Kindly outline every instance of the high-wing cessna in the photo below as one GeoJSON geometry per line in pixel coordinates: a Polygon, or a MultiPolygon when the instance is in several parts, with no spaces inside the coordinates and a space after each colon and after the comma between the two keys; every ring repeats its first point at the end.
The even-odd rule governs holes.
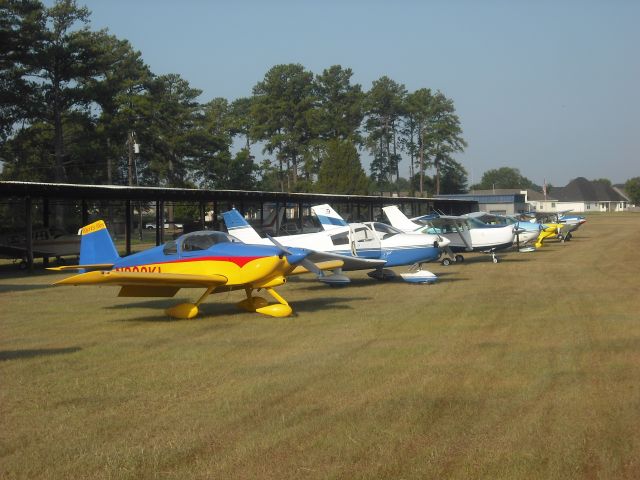
{"type": "MultiPolygon", "coordinates": [[[[372,278],[387,279],[396,276],[393,272],[382,267],[406,266],[431,261],[438,258],[441,253],[440,248],[448,244],[447,239],[440,239],[436,236],[429,237],[406,234],[387,225],[384,232],[376,230],[368,225],[356,223],[348,224],[336,214],[337,218],[332,217],[332,227],[328,230],[312,233],[277,237],[273,239],[260,237],[237,210],[233,209],[222,214],[229,233],[247,243],[262,244],[269,244],[274,240],[287,246],[311,248],[316,252],[309,257],[312,261],[316,258],[342,260],[344,264],[342,270],[346,271],[374,269],[369,274],[372,278]]],[[[428,271],[420,278],[426,283],[437,278],[428,271]]],[[[410,281],[418,276],[413,271],[413,276],[403,275],[403,279],[410,281]]],[[[326,220],[323,215],[316,214],[324,227],[326,220]]],[[[319,207],[324,212],[328,205],[311,208],[315,212],[319,207]]]]}
{"type": "Polygon", "coordinates": [[[126,257],[119,256],[103,221],[99,220],[81,229],[80,265],[55,267],[50,269],[59,271],[80,270],[85,272],[58,281],[54,285],[114,285],[120,287],[119,297],[172,297],[182,288],[201,288],[205,290],[195,303],[182,303],[165,310],[169,316],[181,319],[194,318],[198,312],[198,307],[209,294],[239,289],[244,289],[247,298],[237,304],[240,308],[276,317],[283,317],[292,314],[291,306],[273,289],[285,283],[287,276],[311,271],[319,275],[320,280],[330,283],[344,283],[349,281],[345,276],[324,275],[323,269],[334,269],[342,266],[342,261],[331,261],[316,265],[306,258],[313,252],[302,248],[286,248],[279,245],[248,245],[225,233],[214,231],[202,231],[189,233],[167,243],[126,257]],[[262,297],[252,295],[253,290],[265,289],[278,303],[270,304],[262,297]]]}
{"type": "Polygon", "coordinates": [[[528,245],[538,238],[544,226],[538,223],[534,223],[520,220],[514,216],[508,216],[500,215],[484,212],[473,212],[462,216],[478,220],[488,225],[513,225],[516,227],[514,245],[518,250],[523,252],[534,251],[534,247],[528,245]]]}
{"type": "Polygon", "coordinates": [[[443,265],[448,265],[452,262],[464,262],[463,254],[458,253],[454,256],[453,252],[469,252],[474,251],[488,253],[492,256],[493,263],[498,263],[498,258],[494,252],[509,248],[513,245],[517,229],[512,225],[487,225],[475,219],[462,216],[448,216],[433,214],[415,218],[410,220],[403,214],[397,206],[389,206],[382,209],[392,225],[404,231],[437,234],[450,240],[450,244],[444,250],[449,255],[442,260],[443,265]]]}

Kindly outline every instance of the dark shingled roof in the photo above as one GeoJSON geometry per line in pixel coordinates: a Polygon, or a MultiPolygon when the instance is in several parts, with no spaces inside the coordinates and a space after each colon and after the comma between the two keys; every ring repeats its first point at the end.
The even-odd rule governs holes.
{"type": "Polygon", "coordinates": [[[600,182],[592,182],[583,177],[578,177],[570,182],[564,187],[553,187],[553,196],[560,201],[609,201],[616,202],[625,201],[625,198],[618,193],[613,187],[600,182]]]}

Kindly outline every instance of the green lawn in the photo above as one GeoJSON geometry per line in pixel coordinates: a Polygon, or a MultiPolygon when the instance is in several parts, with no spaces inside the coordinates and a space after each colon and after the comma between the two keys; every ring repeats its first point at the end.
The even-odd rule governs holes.
{"type": "Polygon", "coordinates": [[[295,317],[277,319],[238,311],[233,304],[244,296],[239,292],[209,297],[196,321],[169,321],[162,311],[176,300],[116,298],[116,289],[92,287],[50,287],[50,283],[65,275],[43,272],[28,276],[5,264],[0,270],[0,478],[156,478],[269,479],[302,478],[373,479],[474,478],[503,479],[640,478],[640,214],[593,215],[570,243],[551,242],[536,253],[506,253],[496,266],[485,256],[468,256],[464,265],[431,266],[441,281],[431,286],[376,282],[357,272],[350,287],[333,289],[301,277],[277,289],[294,307],[295,317]]]}

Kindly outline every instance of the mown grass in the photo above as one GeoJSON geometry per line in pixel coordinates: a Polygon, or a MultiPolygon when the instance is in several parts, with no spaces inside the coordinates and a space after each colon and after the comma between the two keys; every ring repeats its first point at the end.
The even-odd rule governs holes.
{"type": "Polygon", "coordinates": [[[505,255],[497,266],[478,255],[461,265],[431,267],[442,279],[434,286],[414,286],[396,282],[382,284],[356,273],[352,286],[335,290],[301,277],[278,289],[296,311],[295,317],[275,319],[237,311],[232,303],[243,298],[239,291],[210,298],[197,321],[168,321],[161,312],[172,300],[120,299],[112,288],[53,288],[48,285],[62,275],[45,273],[26,277],[7,267],[0,272],[0,477],[5,478],[492,478],[640,478],[640,214],[595,215],[567,244],[551,243],[535,253],[505,255]]]}

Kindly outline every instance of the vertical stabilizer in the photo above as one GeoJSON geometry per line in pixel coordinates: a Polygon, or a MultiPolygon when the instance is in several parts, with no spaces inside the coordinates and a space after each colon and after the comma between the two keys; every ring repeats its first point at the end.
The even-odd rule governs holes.
{"type": "Polygon", "coordinates": [[[223,218],[227,229],[230,235],[232,235],[245,243],[252,244],[263,244],[264,241],[258,234],[235,208],[234,208],[229,211],[223,213],[223,218]]]}
{"type": "Polygon", "coordinates": [[[115,263],[120,257],[103,220],[99,220],[91,224],[81,228],[79,232],[81,236],[80,257],[80,265],[111,264],[115,263]]]}
{"type": "Polygon", "coordinates": [[[327,204],[319,205],[311,207],[311,209],[318,219],[322,226],[324,230],[332,230],[341,227],[348,226],[348,224],[331,206],[327,204]]]}
{"type": "Polygon", "coordinates": [[[422,227],[409,219],[408,219],[404,213],[395,205],[389,206],[383,208],[384,213],[388,219],[391,225],[405,232],[412,232],[422,227]]]}

